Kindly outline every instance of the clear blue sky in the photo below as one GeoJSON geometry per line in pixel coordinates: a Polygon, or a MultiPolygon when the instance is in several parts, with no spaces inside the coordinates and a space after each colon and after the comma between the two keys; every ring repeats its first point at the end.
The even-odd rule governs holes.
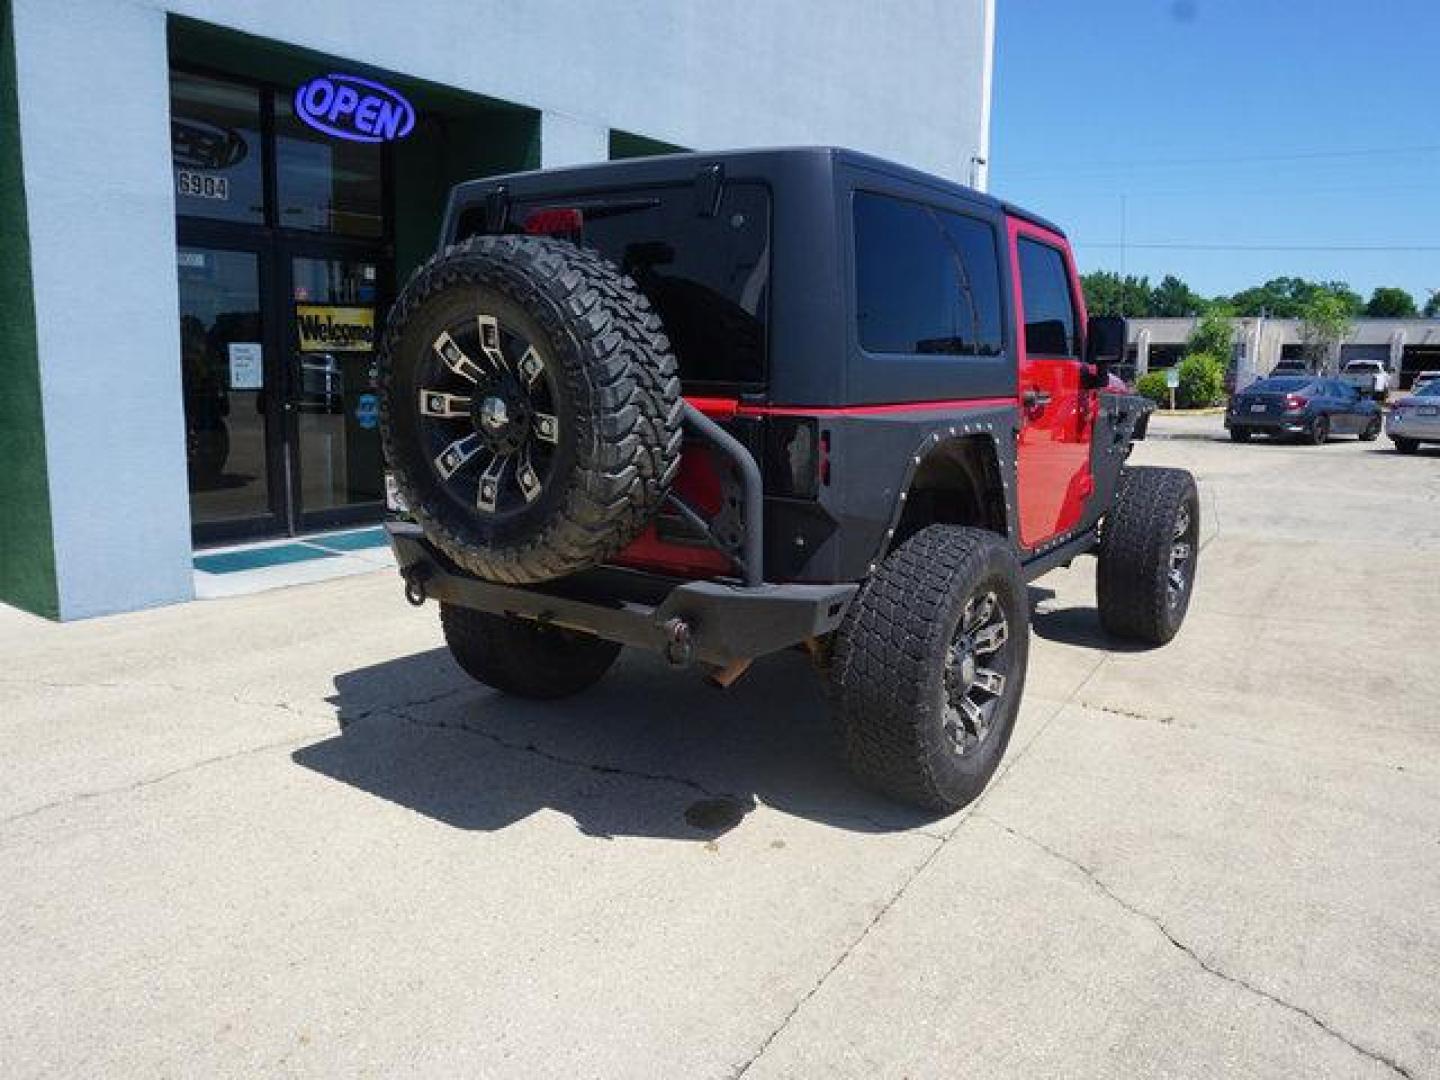
{"type": "Polygon", "coordinates": [[[1280,275],[1346,280],[1366,297],[1377,284],[1404,286],[1422,306],[1430,290],[1440,289],[1440,1],[1424,0],[998,0],[990,185],[992,192],[1059,222],[1073,239],[1082,271],[1121,268],[1122,201],[1125,239],[1124,268],[1155,281],[1173,271],[1206,296],[1235,291],[1280,275]],[[1253,250],[1283,248],[1408,247],[1428,250],[1253,250]],[[1185,244],[1158,250],[1143,244],[1185,244]]]}

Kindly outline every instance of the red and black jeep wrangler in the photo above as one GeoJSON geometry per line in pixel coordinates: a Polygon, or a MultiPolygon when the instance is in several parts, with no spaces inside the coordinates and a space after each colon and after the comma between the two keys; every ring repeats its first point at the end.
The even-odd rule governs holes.
{"type": "Polygon", "coordinates": [[[1021,698],[1028,656],[1028,581],[1083,554],[1097,554],[1100,619],[1109,633],[1158,645],[1177,633],[1194,585],[1199,517],[1195,482],[1185,471],[1123,467],[1148,403],[1109,389],[1108,365],[1124,352],[1124,323],[1087,316],[1066,238],[1036,216],[955,184],[849,151],[825,148],[676,155],[463,183],[451,194],[440,251],[414,275],[393,308],[383,340],[382,421],[387,459],[409,517],[388,526],[410,600],[438,599],[446,639],[460,666],[481,681],[513,695],[558,699],[597,682],[626,645],[657,650],[676,664],[699,663],[726,686],[758,655],[805,646],[827,678],[854,773],[894,798],[950,810],[979,794],[1005,752],[1021,698]]]}

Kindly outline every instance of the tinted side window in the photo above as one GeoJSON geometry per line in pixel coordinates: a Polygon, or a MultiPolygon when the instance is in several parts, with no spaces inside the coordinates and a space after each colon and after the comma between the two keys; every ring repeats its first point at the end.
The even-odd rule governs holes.
{"type": "Polygon", "coordinates": [[[860,343],[868,351],[881,353],[995,356],[1003,349],[999,275],[994,230],[984,222],[912,202],[866,192],[857,192],[854,201],[857,319],[860,343]]]}
{"type": "Polygon", "coordinates": [[[1074,357],[1079,355],[1076,333],[1076,318],[1064,258],[1058,249],[1021,237],[1018,245],[1027,352],[1033,356],[1074,357]]]}

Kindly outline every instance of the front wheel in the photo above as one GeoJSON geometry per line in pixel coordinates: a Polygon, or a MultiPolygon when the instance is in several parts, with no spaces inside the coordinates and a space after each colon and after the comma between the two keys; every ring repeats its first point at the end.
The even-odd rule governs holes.
{"type": "Polygon", "coordinates": [[[849,767],[860,782],[895,799],[932,810],[954,811],[979,795],[995,771],[1009,741],[1022,695],[1028,658],[1029,608],[1018,562],[1002,537],[984,530],[938,525],[924,528],[891,554],[860,590],[837,634],[829,676],[832,705],[843,729],[849,767]]]}
{"type": "Polygon", "coordinates": [[[1401,437],[1394,437],[1393,440],[1396,449],[1399,453],[1408,455],[1416,453],[1419,445],[1417,441],[1413,439],[1401,437]]]}
{"type": "Polygon", "coordinates": [[[1330,434],[1330,422],[1328,417],[1321,415],[1314,420],[1309,431],[1309,440],[1312,445],[1322,445],[1327,442],[1330,434]]]}
{"type": "Polygon", "coordinates": [[[1199,502],[1195,480],[1186,470],[1137,467],[1124,469],[1116,499],[1103,521],[1097,573],[1098,606],[1102,627],[1115,636],[1154,645],[1166,644],[1175,636],[1184,620],[1193,590],[1199,550],[1199,502]]]}
{"type": "Polygon", "coordinates": [[[1381,419],[1377,417],[1372,419],[1365,429],[1361,433],[1359,437],[1361,441],[1368,442],[1373,442],[1381,435],[1382,425],[1381,419]]]}
{"type": "Polygon", "coordinates": [[[442,602],[439,609],[446,642],[456,662],[473,678],[506,694],[538,700],[552,700],[574,695],[597,683],[614,663],[622,648],[619,644],[574,631],[517,618],[495,615],[442,602]]]}

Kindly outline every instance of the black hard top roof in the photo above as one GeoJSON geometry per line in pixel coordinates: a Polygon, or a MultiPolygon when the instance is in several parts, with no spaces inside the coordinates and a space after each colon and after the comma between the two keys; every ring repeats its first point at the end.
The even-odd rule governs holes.
{"type": "Polygon", "coordinates": [[[767,174],[782,166],[811,162],[817,167],[831,167],[839,162],[859,169],[869,170],[981,203],[1064,235],[1057,225],[1024,209],[971,188],[910,167],[847,148],[820,146],[741,149],[668,154],[492,176],[458,185],[455,194],[463,199],[466,194],[490,191],[503,184],[521,193],[533,185],[548,187],[567,181],[583,186],[615,186],[672,181],[678,176],[689,178],[708,165],[723,164],[732,175],[747,173],[767,174]]]}

